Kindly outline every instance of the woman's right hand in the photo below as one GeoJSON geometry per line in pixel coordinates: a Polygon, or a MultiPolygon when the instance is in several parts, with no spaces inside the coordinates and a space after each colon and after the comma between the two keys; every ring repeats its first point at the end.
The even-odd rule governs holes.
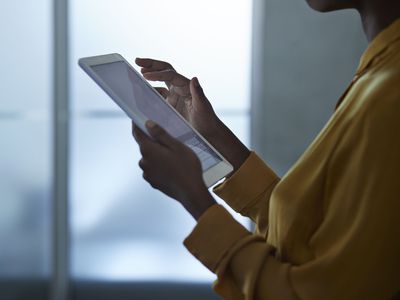
{"type": "Polygon", "coordinates": [[[157,60],[137,58],[135,63],[141,67],[141,71],[144,77],[150,81],[160,81],[165,83],[168,88],[160,87],[156,87],[156,90],[201,134],[208,139],[212,139],[212,135],[215,134],[219,121],[209,101],[205,96],[197,78],[191,80],[176,72],[174,68],[169,63],[157,60]]]}
{"type": "Polygon", "coordinates": [[[247,148],[217,116],[214,111],[211,104],[204,94],[203,90],[197,78],[190,80],[184,76],[176,72],[172,65],[166,62],[145,58],[136,58],[135,63],[141,67],[141,71],[143,75],[147,80],[164,82],[168,88],[158,87],[156,89],[189,123],[213,145],[233,166],[236,171],[248,156],[250,152],[247,148]]]}

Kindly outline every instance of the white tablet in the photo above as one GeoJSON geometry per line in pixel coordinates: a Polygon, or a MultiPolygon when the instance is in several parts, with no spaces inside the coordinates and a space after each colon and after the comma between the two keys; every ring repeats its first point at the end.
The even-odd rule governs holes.
{"type": "Polygon", "coordinates": [[[190,147],[200,159],[203,171],[203,179],[208,188],[231,172],[233,168],[229,162],[220,154],[164,99],[120,54],[109,54],[98,56],[82,58],[78,62],[82,68],[116,103],[132,120],[141,129],[148,134],[145,124],[147,120],[152,120],[161,126],[171,135],[190,147]]]}

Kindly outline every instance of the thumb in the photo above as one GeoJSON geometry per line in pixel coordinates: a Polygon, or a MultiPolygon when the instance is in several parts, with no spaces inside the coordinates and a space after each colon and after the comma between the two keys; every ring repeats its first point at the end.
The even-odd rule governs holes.
{"type": "Polygon", "coordinates": [[[211,107],[211,105],[208,100],[204,93],[202,88],[200,85],[197,77],[194,77],[190,82],[190,92],[192,96],[192,101],[193,105],[197,108],[204,107],[204,105],[211,107]]]}
{"type": "Polygon", "coordinates": [[[153,138],[154,140],[167,147],[173,149],[179,146],[180,142],[169,134],[169,133],[160,126],[153,121],[149,120],[146,123],[146,127],[153,138]]]}

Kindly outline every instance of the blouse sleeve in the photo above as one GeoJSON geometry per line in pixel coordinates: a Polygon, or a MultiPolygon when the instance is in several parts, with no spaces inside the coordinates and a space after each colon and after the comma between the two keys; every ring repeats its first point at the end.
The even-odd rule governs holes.
{"type": "Polygon", "coordinates": [[[275,185],[279,182],[279,178],[263,161],[256,153],[252,152],[240,168],[230,177],[215,187],[213,191],[237,212],[247,217],[251,218],[256,225],[256,232],[265,236],[268,228],[268,215],[269,199],[275,185]]]}

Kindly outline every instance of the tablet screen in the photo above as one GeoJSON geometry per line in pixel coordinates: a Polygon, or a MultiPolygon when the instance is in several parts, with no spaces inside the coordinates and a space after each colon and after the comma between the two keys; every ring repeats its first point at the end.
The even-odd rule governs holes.
{"type": "Polygon", "coordinates": [[[126,104],[131,112],[136,118],[136,122],[144,123],[148,120],[152,120],[164,128],[171,135],[187,145],[194,151],[201,161],[203,172],[222,161],[219,157],[176,113],[156,92],[149,87],[129,65],[122,61],[90,66],[95,73],[104,83],[108,85],[117,97],[126,104]]]}

